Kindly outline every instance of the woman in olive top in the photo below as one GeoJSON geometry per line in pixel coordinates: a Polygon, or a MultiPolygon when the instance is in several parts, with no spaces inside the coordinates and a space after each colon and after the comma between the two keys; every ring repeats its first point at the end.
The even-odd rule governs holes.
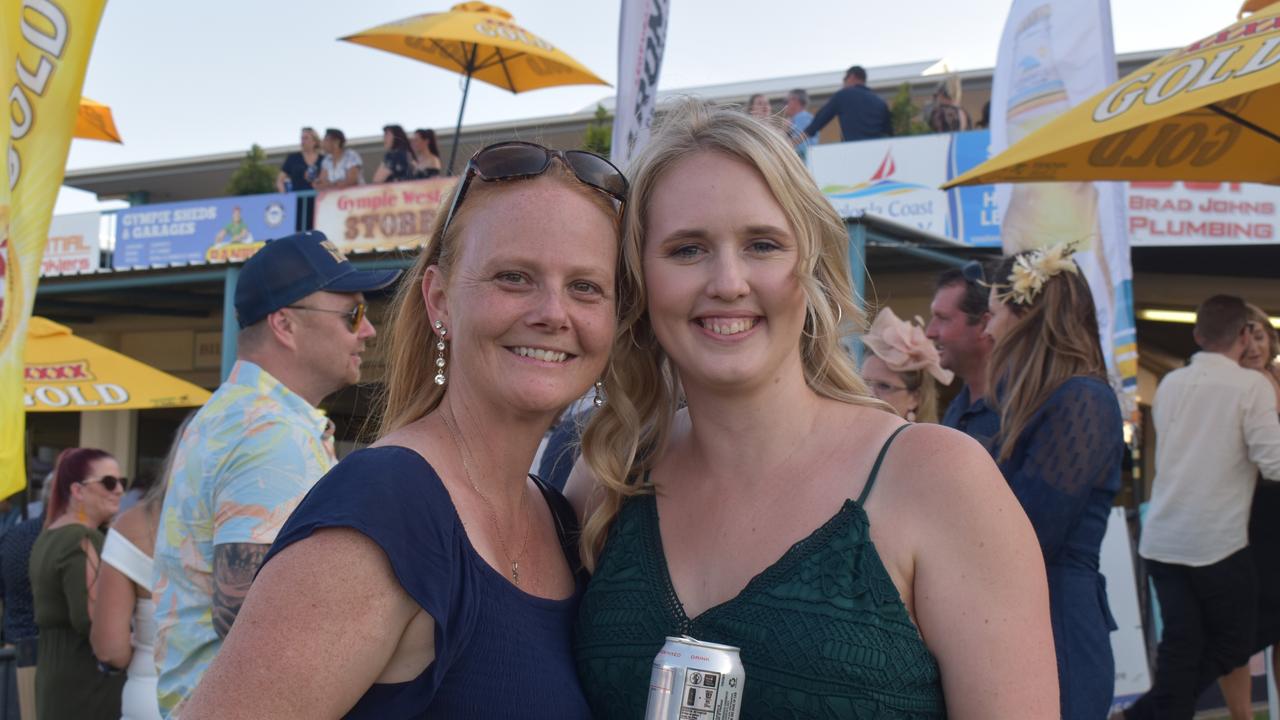
{"type": "Polygon", "coordinates": [[[64,451],[58,461],[46,516],[47,525],[35,542],[29,562],[36,622],[39,631],[36,688],[37,716],[42,720],[117,720],[119,716],[124,675],[118,671],[110,674],[99,667],[90,645],[90,593],[96,575],[103,536],[98,529],[116,513],[125,486],[118,464],[110,454],[98,449],[80,448],[64,451]]]}

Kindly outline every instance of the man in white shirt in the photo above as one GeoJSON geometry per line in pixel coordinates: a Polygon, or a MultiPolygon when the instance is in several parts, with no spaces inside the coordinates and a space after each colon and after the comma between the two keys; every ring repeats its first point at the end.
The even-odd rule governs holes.
{"type": "Polygon", "coordinates": [[[1247,533],[1250,505],[1259,473],[1269,480],[1280,480],[1280,429],[1275,394],[1263,374],[1239,366],[1250,331],[1246,306],[1240,298],[1220,294],[1207,300],[1198,308],[1194,336],[1201,349],[1188,366],[1169,373],[1158,386],[1153,408],[1157,442],[1156,467],[1150,506],[1138,550],[1145,559],[1159,599],[1164,626],[1152,689],[1124,713],[1129,718],[1192,719],[1198,695],[1220,676],[1248,661],[1256,619],[1256,573],[1249,554],[1247,533]]]}

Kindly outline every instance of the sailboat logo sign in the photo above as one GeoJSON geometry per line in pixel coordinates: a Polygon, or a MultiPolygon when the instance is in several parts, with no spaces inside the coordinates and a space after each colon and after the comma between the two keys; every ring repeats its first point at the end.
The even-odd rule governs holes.
{"type": "Polygon", "coordinates": [[[809,166],[819,186],[838,212],[845,218],[867,213],[939,235],[948,235],[948,202],[946,194],[937,188],[945,181],[950,147],[948,135],[940,134],[815,146],[809,150],[809,166]]]}

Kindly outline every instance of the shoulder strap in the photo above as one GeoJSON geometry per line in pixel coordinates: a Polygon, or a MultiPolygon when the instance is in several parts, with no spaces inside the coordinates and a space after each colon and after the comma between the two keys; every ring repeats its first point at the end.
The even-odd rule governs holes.
{"type": "Polygon", "coordinates": [[[578,550],[579,528],[576,514],[572,506],[565,497],[535,474],[529,475],[540,491],[551,512],[561,546],[572,572],[576,575],[582,568],[580,556],[578,550]]]}
{"type": "Polygon", "coordinates": [[[864,487],[860,495],[857,500],[858,504],[864,504],[874,484],[881,466],[893,441],[905,430],[913,424],[908,423],[901,426],[891,434],[882,447],[878,455],[864,487]]]}

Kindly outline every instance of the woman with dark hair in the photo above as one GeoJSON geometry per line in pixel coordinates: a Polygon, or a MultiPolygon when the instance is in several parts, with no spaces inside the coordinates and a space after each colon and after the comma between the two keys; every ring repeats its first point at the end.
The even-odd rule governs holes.
{"type": "Polygon", "coordinates": [[[995,341],[989,368],[988,400],[999,408],[1000,426],[992,453],[1035,528],[1046,564],[1060,688],[1061,717],[1067,720],[1094,720],[1108,716],[1114,688],[1114,663],[1108,634],[1116,628],[1106,600],[1105,579],[1099,571],[1100,548],[1114,497],[1118,491],[1125,448],[1119,404],[1107,378],[1091,293],[1067,245],[1025,252],[1003,259],[992,274],[987,331],[995,341]]]}
{"type": "Polygon", "coordinates": [[[437,176],[441,174],[443,166],[439,156],[439,152],[436,135],[432,129],[419,129],[414,131],[409,140],[414,156],[414,179],[425,179],[437,176]]]}
{"type": "Polygon", "coordinates": [[[410,145],[409,139],[401,126],[392,124],[383,127],[384,136],[383,143],[385,152],[383,161],[375,171],[373,178],[373,183],[395,182],[412,179],[414,155],[410,145]]]}
{"type": "Polygon", "coordinates": [[[128,673],[121,701],[121,720],[157,720],[161,717],[157,700],[157,672],[154,650],[156,630],[155,608],[151,593],[153,557],[161,510],[179,440],[193,417],[194,412],[185,418],[176,431],[171,448],[154,481],[139,503],[120,514],[108,531],[102,551],[102,565],[98,580],[90,639],[95,654],[102,666],[128,673]]]}
{"type": "Polygon", "coordinates": [[[485,147],[472,157],[414,266],[401,281],[390,331],[379,440],[371,447],[350,454],[314,486],[280,531],[219,654],[184,708],[183,720],[257,718],[504,718],[578,720],[591,717],[573,668],[570,629],[585,582],[579,571],[574,514],[561,495],[528,473],[543,433],[562,409],[586,392],[604,373],[618,312],[619,217],[627,181],[606,159],[583,151],[554,151],[532,143],[506,142],[485,147]]]}
{"type": "Polygon", "coordinates": [[[36,623],[39,629],[36,692],[37,716],[42,720],[117,720],[120,716],[121,692],[125,677],[118,672],[102,672],[90,644],[92,592],[96,580],[103,537],[99,530],[116,512],[126,484],[116,460],[104,450],[79,448],[66,450],[59,456],[46,513],[46,525],[31,550],[30,569],[36,623]]]}

